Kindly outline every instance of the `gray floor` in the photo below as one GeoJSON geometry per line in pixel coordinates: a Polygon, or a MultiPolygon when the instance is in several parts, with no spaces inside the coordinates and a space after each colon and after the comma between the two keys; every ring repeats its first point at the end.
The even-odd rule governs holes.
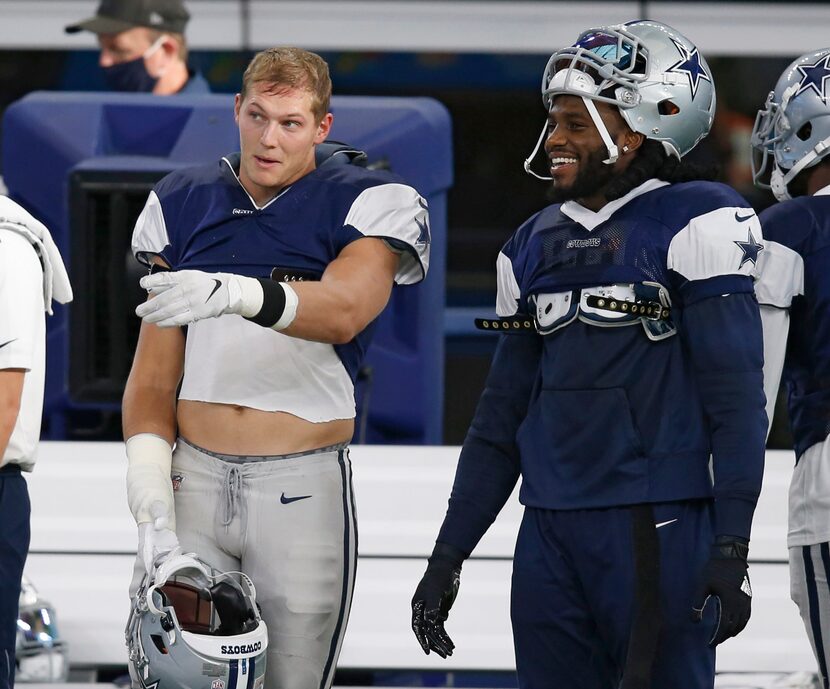
{"type": "MultiPolygon", "coordinates": [[[[821,689],[814,675],[800,673],[795,675],[789,674],[738,674],[718,675],[715,684],[716,689],[821,689]]],[[[116,685],[104,684],[72,683],[66,684],[30,684],[16,683],[20,689],[110,689],[116,685]]],[[[352,689],[370,689],[353,687],[352,689]]],[[[376,687],[371,689],[380,689],[376,687]]]]}

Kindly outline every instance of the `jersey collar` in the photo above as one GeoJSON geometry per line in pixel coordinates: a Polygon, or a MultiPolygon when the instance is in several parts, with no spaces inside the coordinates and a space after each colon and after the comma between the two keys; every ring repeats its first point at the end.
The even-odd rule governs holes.
{"type": "Polygon", "coordinates": [[[262,206],[258,206],[246,189],[239,178],[238,172],[240,164],[240,153],[235,153],[223,157],[222,160],[227,166],[239,186],[249,199],[254,209],[259,210],[263,210],[269,206],[291,189],[293,185],[289,185],[283,188],[277,195],[272,198],[262,206]]]}
{"type": "Polygon", "coordinates": [[[608,203],[596,212],[589,210],[575,201],[564,202],[560,207],[561,212],[590,231],[609,219],[614,213],[630,201],[641,195],[669,184],[665,181],[652,178],[633,189],[624,196],[608,203]]]}
{"type": "Polygon", "coordinates": [[[829,185],[820,189],[813,194],[815,196],[822,196],[826,195],[830,196],[830,185],[829,185]]]}

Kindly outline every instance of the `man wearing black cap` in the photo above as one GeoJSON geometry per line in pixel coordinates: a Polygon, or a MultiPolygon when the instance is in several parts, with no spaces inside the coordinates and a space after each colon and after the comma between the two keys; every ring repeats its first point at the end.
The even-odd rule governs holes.
{"type": "Polygon", "coordinates": [[[103,70],[108,87],[114,91],[153,93],[157,95],[170,95],[179,93],[194,94],[209,92],[209,86],[203,77],[189,69],[187,63],[187,47],[183,32],[190,16],[182,0],[101,0],[95,16],[65,28],[66,33],[76,33],[84,30],[96,33],[101,50],[99,64],[103,70]]]}

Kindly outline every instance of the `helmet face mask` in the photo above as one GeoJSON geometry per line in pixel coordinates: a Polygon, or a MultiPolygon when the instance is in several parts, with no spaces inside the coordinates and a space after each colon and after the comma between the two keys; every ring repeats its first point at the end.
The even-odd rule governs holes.
{"type": "MultiPolygon", "coordinates": [[[[595,100],[615,105],[630,129],[662,144],[668,154],[680,158],[691,150],[710,131],[716,103],[713,79],[705,59],[691,42],[671,27],[653,21],[635,21],[626,24],[589,29],[581,34],[573,45],[557,51],[550,57],[542,79],[542,100],[548,113],[557,95],[581,96],[608,149],[608,164],[614,163],[619,155],[594,107],[595,100]]],[[[541,140],[528,161],[532,159],[541,144],[541,140]]]]}
{"type": "Polygon", "coordinates": [[[266,662],[267,629],[259,614],[254,586],[246,575],[236,572],[220,573],[195,556],[175,552],[151,574],[145,576],[134,599],[126,630],[131,675],[145,687],[156,686],[173,689],[233,689],[247,674],[253,688],[263,687],[266,662]]]}
{"type": "Polygon", "coordinates": [[[817,164],[830,152],[830,49],[824,49],[803,55],[790,64],[781,76],[762,109],[757,114],[751,138],[753,182],[760,188],[771,189],[777,200],[782,201],[791,198],[789,186],[800,172],[817,164]]]}

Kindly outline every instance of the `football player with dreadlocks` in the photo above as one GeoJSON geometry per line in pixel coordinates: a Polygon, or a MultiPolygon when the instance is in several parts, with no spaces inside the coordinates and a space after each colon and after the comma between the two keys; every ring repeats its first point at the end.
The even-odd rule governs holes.
{"type": "Polygon", "coordinates": [[[715,646],[744,629],[750,614],[751,591],[746,568],[750,526],[761,483],[767,421],[764,395],[762,326],[753,287],[757,259],[763,247],[759,221],[747,202],[731,189],[710,179],[682,159],[709,131],[716,103],[712,74],[696,46],[675,30],[658,22],[638,21],[584,32],[573,46],[554,52],[543,76],[542,95],[548,118],[536,148],[544,142],[554,202],[517,229],[498,255],[497,319],[480,324],[502,332],[485,387],[461,453],[449,506],[426,570],[412,600],[412,628],[424,651],[450,656],[454,647],[444,627],[459,584],[460,570],[522,476],[520,499],[525,508],[514,556],[511,608],[519,687],[533,689],[710,688],[714,685],[715,646]]]}
{"type": "Polygon", "coordinates": [[[830,48],[804,54],[787,67],[757,117],[752,137],[755,183],[772,191],[779,203],[764,211],[760,217],[766,239],[756,291],[761,308],[765,340],[765,381],[770,419],[783,369],[796,462],[790,486],[788,539],[792,596],[799,608],[817,659],[825,689],[830,687],[828,667],[830,660],[830,592],[826,586],[830,573],[830,393],[830,280],[827,269],[830,259],[830,63],[830,48]]]}

